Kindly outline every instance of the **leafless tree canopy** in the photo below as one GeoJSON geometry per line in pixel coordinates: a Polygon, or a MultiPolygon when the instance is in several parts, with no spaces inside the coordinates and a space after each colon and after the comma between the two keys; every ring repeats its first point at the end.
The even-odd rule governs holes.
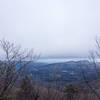
{"type": "Polygon", "coordinates": [[[17,46],[13,43],[10,43],[9,41],[2,39],[4,40],[0,40],[0,47],[2,48],[0,48],[2,51],[3,57],[0,61],[0,97],[1,97],[9,92],[14,85],[15,83],[18,79],[23,73],[28,64],[34,61],[36,61],[37,57],[37,55],[34,55],[34,54],[33,50],[26,50],[26,49],[24,50],[20,47],[22,46],[17,46]]]}
{"type": "MultiPolygon", "coordinates": [[[[10,43],[9,41],[2,39],[4,40],[0,40],[0,47],[2,58],[0,58],[0,100],[100,100],[100,95],[99,93],[88,80],[88,79],[85,75],[83,71],[82,70],[84,81],[90,89],[91,91],[87,92],[89,91],[84,90],[84,91],[77,88],[72,85],[74,84],[69,85],[66,87],[64,92],[63,89],[60,90],[53,87],[46,88],[44,87],[38,86],[36,85],[35,87],[29,77],[25,76],[27,77],[22,78],[23,74],[25,71],[26,67],[28,67],[28,64],[35,62],[38,58],[40,56],[35,55],[33,51],[33,48],[32,50],[22,49],[21,46],[17,46],[13,43],[10,43]],[[15,87],[15,83],[20,80],[22,80],[21,83],[19,81],[19,87],[17,88],[15,87]],[[12,97],[16,97],[13,99],[8,99],[9,95],[9,93],[12,97]],[[13,93],[14,92],[14,95],[11,95],[12,91],[13,93]],[[11,89],[15,89],[15,93],[14,90],[11,89]],[[17,90],[17,95],[16,93],[17,90]]],[[[97,57],[100,58],[100,39],[97,38],[96,41],[96,47],[97,47],[95,51],[90,53],[90,56],[92,64],[96,73],[98,80],[100,77],[100,72],[97,65],[96,60],[97,57]]],[[[58,73],[60,70],[61,69],[57,69],[56,65],[51,71],[52,72],[52,76],[55,82],[55,87],[57,87],[57,82],[59,81],[59,77],[58,73]]]]}
{"type": "MultiPolygon", "coordinates": [[[[95,72],[96,72],[96,79],[100,79],[100,68],[98,67],[100,67],[97,63],[99,59],[100,62],[100,38],[98,37],[97,36],[95,40],[96,44],[96,50],[91,51],[90,54],[90,58],[89,56],[90,60],[90,64],[91,62],[93,66],[90,67],[93,67],[95,72]]],[[[83,74],[83,77],[85,81],[85,82],[91,91],[96,97],[97,100],[100,100],[100,96],[98,92],[95,88],[91,83],[91,81],[90,83],[88,79],[82,70],[83,74]]],[[[95,84],[96,86],[96,83],[95,84]]]]}

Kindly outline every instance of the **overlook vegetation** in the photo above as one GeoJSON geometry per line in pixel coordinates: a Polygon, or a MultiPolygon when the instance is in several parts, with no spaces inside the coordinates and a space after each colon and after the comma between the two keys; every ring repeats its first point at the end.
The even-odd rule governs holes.
{"type": "Polygon", "coordinates": [[[8,42],[10,41],[2,40],[0,41],[0,45],[3,55],[3,59],[0,60],[0,100],[100,100],[100,96],[99,92],[100,92],[99,86],[100,82],[99,77],[100,68],[99,67],[100,63],[98,62],[97,64],[95,57],[98,56],[99,56],[100,50],[100,40],[98,39],[97,38],[96,43],[98,48],[96,52],[97,53],[91,52],[91,53],[90,59],[91,57],[91,62],[87,61],[82,61],[62,63],[48,64],[44,64],[36,63],[36,60],[38,60],[39,56],[35,54],[34,54],[33,50],[24,50],[19,46],[15,46],[15,44],[8,42]]]}

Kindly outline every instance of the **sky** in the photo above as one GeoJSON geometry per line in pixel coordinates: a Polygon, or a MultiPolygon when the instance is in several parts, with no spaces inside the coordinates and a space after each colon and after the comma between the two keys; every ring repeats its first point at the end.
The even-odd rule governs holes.
{"type": "Polygon", "coordinates": [[[51,58],[76,57],[84,57],[88,56],[88,52],[92,49],[94,48],[95,42],[95,38],[96,36],[100,36],[100,0],[0,0],[0,39],[4,38],[14,43],[22,45],[23,48],[34,48],[35,52],[41,54],[41,57],[46,58],[51,58]]]}

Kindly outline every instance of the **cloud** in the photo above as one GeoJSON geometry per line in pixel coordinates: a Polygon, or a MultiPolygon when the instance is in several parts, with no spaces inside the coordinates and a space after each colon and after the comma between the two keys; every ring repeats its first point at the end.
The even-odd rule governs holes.
{"type": "Polygon", "coordinates": [[[77,57],[78,56],[82,56],[87,55],[89,50],[94,47],[94,39],[96,35],[100,34],[100,15],[99,10],[100,12],[100,5],[99,7],[100,1],[98,0],[93,1],[89,0],[61,0],[0,0],[0,34],[1,38],[5,38],[12,41],[17,42],[17,44],[21,44],[24,47],[30,48],[34,48],[36,51],[41,53],[43,57],[52,57],[57,56],[55,57],[73,56],[77,57]]]}

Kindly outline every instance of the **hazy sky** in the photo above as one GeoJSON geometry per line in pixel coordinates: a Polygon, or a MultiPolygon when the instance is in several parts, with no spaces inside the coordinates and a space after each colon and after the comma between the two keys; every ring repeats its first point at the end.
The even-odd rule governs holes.
{"type": "Polygon", "coordinates": [[[89,50],[93,48],[94,44],[94,40],[95,36],[100,34],[100,0],[0,0],[0,39],[3,38],[16,42],[17,44],[21,44],[23,47],[28,48],[34,48],[36,52],[41,53],[42,56],[47,57],[83,57],[87,55],[89,50]]]}

